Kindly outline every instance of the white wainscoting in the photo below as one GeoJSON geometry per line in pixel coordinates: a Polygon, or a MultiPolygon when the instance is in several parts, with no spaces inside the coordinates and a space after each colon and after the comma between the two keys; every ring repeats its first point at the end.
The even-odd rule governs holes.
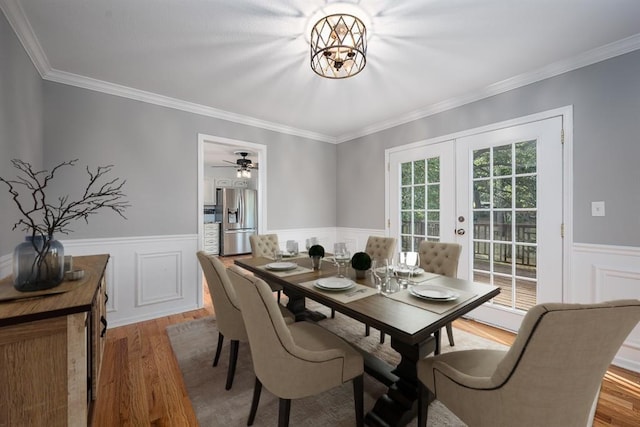
{"type": "Polygon", "coordinates": [[[67,240],[62,241],[66,255],[77,256],[106,253],[111,255],[106,271],[107,291],[109,298],[107,305],[109,327],[114,327],[197,309],[201,306],[202,296],[202,289],[196,253],[198,245],[198,236],[190,235],[156,236],[67,240]]]}
{"type": "MultiPolygon", "coordinates": [[[[576,243],[573,247],[573,257],[572,282],[570,288],[571,302],[588,303],[619,299],[640,299],[640,248],[576,243]]],[[[640,373],[640,326],[636,326],[623,345],[614,360],[614,364],[640,373]]]]}

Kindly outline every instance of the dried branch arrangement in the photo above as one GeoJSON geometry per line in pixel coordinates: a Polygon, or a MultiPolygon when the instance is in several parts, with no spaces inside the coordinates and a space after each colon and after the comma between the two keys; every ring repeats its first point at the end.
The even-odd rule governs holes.
{"type": "Polygon", "coordinates": [[[116,178],[103,182],[105,177],[112,169],[112,165],[100,166],[94,171],[86,168],[89,180],[80,199],[72,201],[68,195],[59,197],[53,203],[47,198],[46,189],[58,170],[67,166],[72,166],[77,163],[77,159],[61,163],[54,167],[50,172],[45,170],[35,171],[30,163],[15,159],[11,162],[19,172],[15,179],[0,178],[9,188],[9,192],[22,215],[18,222],[14,224],[13,229],[21,227],[24,231],[31,232],[33,236],[51,236],[55,233],[67,234],[71,231],[68,227],[70,223],[76,220],[83,219],[88,223],[88,218],[102,209],[111,209],[125,219],[124,212],[126,208],[130,206],[127,201],[122,200],[127,196],[121,191],[126,181],[116,178]],[[20,189],[24,190],[27,195],[21,200],[20,189]]]}
{"type": "Polygon", "coordinates": [[[49,171],[43,170],[35,171],[31,164],[14,158],[11,163],[19,171],[15,179],[0,178],[8,187],[10,194],[22,216],[14,225],[13,229],[20,228],[30,234],[30,239],[34,254],[33,258],[21,260],[14,254],[14,284],[18,290],[35,290],[44,289],[57,285],[62,279],[64,272],[54,248],[58,243],[53,240],[54,233],[68,234],[71,230],[69,226],[73,221],[83,219],[87,224],[89,216],[96,214],[100,209],[110,209],[126,220],[124,212],[129,205],[122,190],[126,181],[119,178],[106,179],[114,166],[100,166],[93,170],[86,168],[89,179],[80,198],[72,201],[69,195],[62,196],[52,200],[47,196],[47,187],[60,169],[77,164],[77,159],[60,163],[49,171]]]}

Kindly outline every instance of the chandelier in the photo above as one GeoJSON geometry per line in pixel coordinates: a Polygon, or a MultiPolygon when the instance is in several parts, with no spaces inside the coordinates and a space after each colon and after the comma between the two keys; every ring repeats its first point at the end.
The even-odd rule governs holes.
{"type": "Polygon", "coordinates": [[[320,19],[313,27],[311,31],[311,67],[315,73],[323,77],[335,79],[347,78],[359,73],[366,66],[366,27],[360,19],[350,14],[333,14],[320,19]]]}

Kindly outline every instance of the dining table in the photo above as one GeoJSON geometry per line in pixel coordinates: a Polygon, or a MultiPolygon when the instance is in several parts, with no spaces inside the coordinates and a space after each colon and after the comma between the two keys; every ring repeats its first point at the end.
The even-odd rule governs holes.
{"type": "Polygon", "coordinates": [[[499,294],[500,288],[496,286],[424,272],[412,278],[412,284],[406,289],[401,289],[394,293],[382,294],[375,286],[370,275],[356,279],[355,271],[349,268],[347,278],[354,283],[347,290],[328,289],[319,285],[334,283],[338,270],[333,262],[324,261],[319,270],[312,270],[309,257],[303,254],[275,264],[273,259],[262,257],[236,259],[234,263],[266,281],[280,284],[288,298],[287,307],[299,320],[314,319],[305,305],[306,297],[389,335],[391,347],[400,354],[400,362],[395,367],[362,350],[366,372],[387,386],[387,392],[378,399],[365,418],[366,425],[375,426],[406,426],[417,414],[418,389],[417,362],[436,351],[435,334],[448,323],[466,314],[499,294]],[[453,294],[455,298],[433,300],[419,297],[418,289],[443,291],[445,295],[453,294]],[[288,268],[271,268],[275,265],[288,268]]]}

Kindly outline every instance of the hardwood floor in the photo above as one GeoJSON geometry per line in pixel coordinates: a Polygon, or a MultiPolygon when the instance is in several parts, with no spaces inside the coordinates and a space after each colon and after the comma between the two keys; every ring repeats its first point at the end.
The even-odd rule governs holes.
{"type": "MultiPolygon", "coordinates": [[[[213,309],[209,294],[205,291],[205,308],[108,330],[97,400],[92,415],[92,426],[172,426],[196,426],[197,422],[165,330],[168,325],[213,315],[213,309]]],[[[612,366],[607,373],[603,381],[595,419],[594,426],[640,426],[640,374],[612,366]]],[[[513,342],[514,334],[467,320],[456,320],[454,326],[471,333],[509,345],[513,342]]]]}

